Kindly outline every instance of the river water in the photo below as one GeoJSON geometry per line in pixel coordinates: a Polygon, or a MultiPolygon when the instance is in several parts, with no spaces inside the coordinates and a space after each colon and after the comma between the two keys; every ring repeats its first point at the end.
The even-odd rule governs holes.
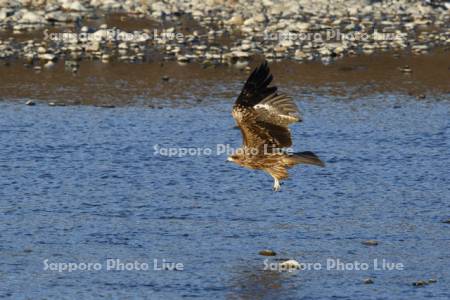
{"type": "Polygon", "coordinates": [[[226,162],[226,153],[217,153],[217,145],[240,146],[241,137],[230,114],[231,102],[225,99],[214,99],[203,105],[156,109],[139,106],[118,107],[109,109],[90,106],[51,107],[39,102],[34,107],[8,100],[0,102],[0,295],[20,299],[88,299],[95,298],[118,299],[192,299],[321,299],[326,298],[349,299],[449,299],[449,224],[444,223],[450,216],[450,101],[438,96],[419,101],[414,97],[391,93],[370,95],[351,101],[337,100],[327,96],[313,95],[307,100],[299,102],[305,121],[292,127],[295,151],[313,150],[327,163],[326,168],[299,166],[290,171],[291,178],[285,182],[280,193],[271,191],[272,179],[264,173],[247,170],[226,162]],[[290,272],[267,271],[264,267],[287,257],[316,268],[290,272]],[[164,149],[191,148],[187,155],[167,156],[164,149]],[[96,270],[61,270],[70,263],[79,268],[95,265],[96,270]],[[433,279],[438,281],[423,287],[413,287],[413,281],[433,279]],[[279,255],[268,258],[257,254],[267,247],[279,255]],[[366,246],[361,243],[369,239],[378,240],[378,246],[366,246]],[[367,266],[367,270],[356,270],[358,263],[367,266]],[[364,284],[363,279],[373,278],[374,284],[364,284]],[[177,270],[170,270],[177,263],[177,270]]]}

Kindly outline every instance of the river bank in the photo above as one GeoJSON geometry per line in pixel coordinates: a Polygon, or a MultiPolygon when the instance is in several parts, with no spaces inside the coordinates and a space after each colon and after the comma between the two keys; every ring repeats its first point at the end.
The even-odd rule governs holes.
{"type": "Polygon", "coordinates": [[[104,63],[115,61],[129,63],[159,61],[177,61],[181,63],[199,63],[205,65],[233,65],[244,69],[254,56],[263,56],[268,59],[283,59],[301,62],[318,61],[328,64],[345,57],[386,52],[422,55],[437,47],[448,47],[450,43],[450,18],[445,2],[435,1],[365,1],[360,0],[346,1],[271,1],[229,1],[217,0],[180,2],[175,0],[159,2],[109,0],[105,1],[92,0],[76,1],[39,1],[18,0],[14,1],[2,1],[0,12],[0,59],[8,62],[19,59],[35,69],[53,66],[57,60],[69,61],[68,65],[76,73],[80,60],[97,60],[104,63]]]}

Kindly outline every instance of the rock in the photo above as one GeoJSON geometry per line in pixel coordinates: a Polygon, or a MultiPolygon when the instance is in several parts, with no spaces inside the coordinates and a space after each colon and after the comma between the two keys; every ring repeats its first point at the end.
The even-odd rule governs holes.
{"type": "Polygon", "coordinates": [[[115,108],[115,106],[111,104],[102,104],[100,105],[99,106],[99,107],[104,108],[115,108]]]}
{"type": "Polygon", "coordinates": [[[79,1],[65,1],[63,4],[63,8],[70,11],[74,11],[81,12],[88,11],[88,9],[82,5],[79,1]]]}
{"type": "Polygon", "coordinates": [[[66,105],[65,103],[55,102],[49,102],[48,105],[51,106],[66,106],[66,105]]]}
{"type": "Polygon", "coordinates": [[[45,47],[41,46],[39,46],[37,50],[37,51],[39,54],[43,54],[47,52],[47,49],[45,47]]]}
{"type": "Polygon", "coordinates": [[[278,53],[285,53],[287,50],[287,48],[283,46],[279,45],[281,46],[276,46],[274,49],[275,52],[278,53]]]}
{"type": "Polygon", "coordinates": [[[110,55],[106,54],[102,54],[101,59],[102,62],[104,63],[108,63],[110,60],[110,55]]]}
{"type": "Polygon", "coordinates": [[[125,50],[129,49],[128,48],[128,47],[127,43],[123,42],[118,45],[118,49],[125,50]]]}
{"type": "Polygon", "coordinates": [[[324,57],[331,56],[332,53],[328,48],[324,47],[325,48],[321,48],[319,51],[320,55],[324,57]]]}
{"type": "Polygon", "coordinates": [[[311,24],[303,22],[301,23],[297,23],[296,25],[297,29],[301,32],[308,32],[311,27],[311,24]]]}
{"type": "Polygon", "coordinates": [[[275,17],[279,18],[279,14],[280,15],[284,12],[285,8],[283,4],[281,3],[277,4],[273,3],[271,3],[272,5],[267,9],[269,9],[268,13],[273,17],[275,17]]]}
{"type": "Polygon", "coordinates": [[[177,57],[177,61],[182,62],[189,62],[189,58],[187,56],[181,55],[177,57]]]}
{"type": "Polygon", "coordinates": [[[365,44],[363,47],[363,52],[366,54],[372,54],[374,52],[375,48],[375,46],[371,44],[365,44]]]}
{"type": "Polygon", "coordinates": [[[237,50],[239,51],[234,51],[232,52],[232,56],[238,58],[247,58],[251,55],[247,52],[241,51],[237,50]]]}
{"type": "Polygon", "coordinates": [[[450,224],[450,217],[449,219],[443,220],[442,223],[449,224],[450,224]]]}
{"type": "Polygon", "coordinates": [[[413,282],[413,286],[418,286],[416,287],[428,285],[428,282],[425,280],[419,280],[415,282],[413,282]]]}
{"type": "Polygon", "coordinates": [[[242,44],[240,48],[242,51],[248,51],[252,49],[252,48],[251,44],[242,44]]]}
{"type": "Polygon", "coordinates": [[[374,240],[365,240],[367,241],[363,241],[362,244],[368,246],[374,246],[378,245],[378,241],[374,240]]]}
{"type": "Polygon", "coordinates": [[[44,24],[46,23],[46,19],[41,15],[34,12],[28,11],[24,13],[21,18],[18,22],[22,24],[44,24]]]}
{"type": "Polygon", "coordinates": [[[194,48],[199,51],[204,51],[208,48],[207,47],[206,45],[197,45],[199,46],[195,46],[194,48]]]}
{"type": "Polygon", "coordinates": [[[252,18],[248,18],[250,19],[246,19],[243,23],[244,26],[254,26],[255,22],[256,21],[252,18]]]}
{"type": "Polygon", "coordinates": [[[431,278],[433,279],[429,279],[428,282],[428,283],[432,284],[430,283],[436,283],[437,281],[437,279],[431,278]]]}
{"type": "Polygon", "coordinates": [[[419,54],[426,53],[429,51],[429,46],[427,45],[415,45],[411,47],[411,49],[415,54],[419,54]]]}
{"type": "Polygon", "coordinates": [[[29,64],[32,64],[35,57],[35,54],[33,53],[26,53],[24,56],[25,61],[29,64]]]}
{"type": "Polygon", "coordinates": [[[265,249],[260,251],[259,250],[259,255],[266,256],[276,256],[276,252],[272,251],[274,250],[265,249]]]}
{"type": "Polygon", "coordinates": [[[85,51],[88,52],[96,52],[100,50],[100,43],[98,42],[92,42],[88,44],[85,47],[85,51]]]}
{"type": "Polygon", "coordinates": [[[374,283],[373,279],[369,278],[365,278],[363,281],[364,284],[373,284],[374,283]]]}
{"type": "Polygon", "coordinates": [[[162,76],[161,80],[162,78],[162,80],[167,82],[168,81],[170,80],[170,77],[166,75],[162,76]]]}
{"type": "Polygon", "coordinates": [[[407,65],[404,66],[399,68],[400,72],[407,74],[408,74],[412,73],[412,69],[407,65]]]}
{"type": "Polygon", "coordinates": [[[294,42],[293,41],[289,39],[286,39],[280,42],[280,46],[285,48],[289,48],[294,46],[294,42]]]}
{"type": "Polygon", "coordinates": [[[66,23],[73,22],[77,21],[80,17],[79,15],[67,13],[63,13],[62,11],[52,11],[54,12],[50,12],[45,15],[45,19],[50,22],[57,22],[66,23]]]}
{"type": "Polygon", "coordinates": [[[225,23],[229,24],[228,25],[236,26],[240,26],[243,25],[243,19],[241,15],[235,15],[225,23]]]}
{"type": "Polygon", "coordinates": [[[161,1],[155,1],[155,2],[151,4],[152,15],[156,17],[158,17],[164,15],[170,14],[170,10],[167,6],[167,4],[161,1]]]}
{"type": "Polygon", "coordinates": [[[294,55],[294,59],[299,60],[303,60],[307,59],[308,55],[306,54],[302,51],[298,49],[299,50],[296,50],[294,55]]]}
{"type": "Polygon", "coordinates": [[[258,14],[253,17],[253,20],[257,23],[262,23],[266,22],[266,17],[265,15],[261,13],[262,14],[258,14]]]}
{"type": "Polygon", "coordinates": [[[234,65],[234,67],[240,70],[245,70],[245,69],[248,65],[248,61],[246,60],[237,60],[234,65]]]}
{"type": "Polygon", "coordinates": [[[40,54],[39,53],[38,58],[45,61],[54,61],[56,60],[56,56],[53,54],[49,53],[43,53],[45,54],[40,54]]]}
{"type": "Polygon", "coordinates": [[[355,6],[351,7],[349,7],[348,10],[348,14],[352,16],[357,16],[359,12],[359,8],[355,6]]]}
{"type": "Polygon", "coordinates": [[[56,64],[52,61],[48,61],[45,65],[44,63],[44,68],[49,69],[54,67],[55,65],[56,64]]]}
{"type": "Polygon", "coordinates": [[[27,100],[25,104],[29,106],[34,106],[35,104],[35,102],[31,100],[28,100],[28,102],[27,100]]]}
{"type": "MultiPolygon", "coordinates": [[[[334,61],[333,57],[350,56],[361,53],[370,54],[380,50],[385,51],[410,49],[412,53],[419,55],[426,53],[436,47],[450,45],[447,29],[448,17],[443,8],[435,8],[417,1],[408,6],[401,1],[393,4],[377,1],[359,1],[343,6],[332,2],[284,1],[265,0],[256,2],[242,1],[207,0],[203,1],[184,1],[90,0],[9,0],[0,0],[0,30],[11,29],[14,34],[23,34],[23,32],[48,23],[63,22],[84,25],[79,32],[90,33],[94,30],[77,21],[115,12],[123,12],[124,16],[119,17],[121,22],[145,16],[153,16],[157,22],[172,22],[172,28],[166,29],[167,33],[193,32],[175,40],[165,39],[154,40],[155,46],[170,46],[170,49],[163,50],[163,59],[172,60],[180,56],[201,63],[208,60],[214,60],[233,65],[236,58],[244,60],[256,53],[264,55],[269,59],[321,60],[325,65],[334,61]],[[369,38],[359,39],[357,34],[369,32],[376,27],[381,38],[385,34],[395,35],[395,39],[378,39],[369,33],[369,38]],[[179,20],[179,16],[185,13],[190,14],[196,21],[195,28],[191,28],[179,20]],[[347,38],[324,38],[326,34],[338,31],[349,34],[347,38]],[[299,38],[283,39],[280,34],[294,34],[299,38]],[[219,51],[210,51],[210,46],[217,44],[221,45],[219,51]],[[238,45],[238,39],[250,41],[234,47],[228,45],[238,45]],[[248,56],[238,55],[238,51],[248,52],[248,56]],[[331,45],[334,41],[340,41],[340,45],[331,45]],[[173,50],[175,46],[180,46],[180,51],[173,50]],[[228,42],[221,43],[224,36],[228,42]],[[207,49],[201,50],[206,45],[207,49]]],[[[72,44],[81,49],[76,56],[81,59],[102,57],[101,51],[106,48],[112,49],[115,56],[116,45],[111,36],[106,34],[108,26],[104,23],[94,35],[102,37],[100,45],[89,42],[66,41],[56,47],[62,52],[48,51],[60,57],[72,44]],[[111,43],[104,43],[108,38],[111,43]]],[[[149,29],[141,30],[136,41],[139,47],[119,48],[118,57],[126,58],[127,62],[145,59],[146,49],[141,49],[141,42],[147,41],[153,32],[149,29]]],[[[0,58],[15,56],[14,51],[7,52],[0,48],[0,58]]],[[[26,53],[35,52],[36,45],[31,45],[26,53]]],[[[411,71],[401,71],[407,75],[411,71]]],[[[72,51],[67,51],[70,58],[72,51]]],[[[18,52],[24,58],[25,54],[18,52]]]]}
{"type": "Polygon", "coordinates": [[[300,263],[295,260],[291,259],[286,261],[285,261],[279,264],[280,270],[289,271],[296,270],[300,270],[300,263]]]}
{"type": "Polygon", "coordinates": [[[7,17],[8,17],[8,10],[5,8],[1,8],[0,11],[0,23],[5,22],[7,17]]]}

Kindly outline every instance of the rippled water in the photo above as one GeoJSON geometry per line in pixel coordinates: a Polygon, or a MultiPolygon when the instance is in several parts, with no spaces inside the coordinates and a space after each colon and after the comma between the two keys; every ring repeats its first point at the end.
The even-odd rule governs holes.
{"type": "Polygon", "coordinates": [[[164,147],[208,147],[215,149],[217,143],[239,146],[241,138],[230,115],[230,104],[219,98],[216,104],[191,108],[155,109],[136,107],[107,109],[86,106],[52,107],[42,104],[32,107],[10,102],[0,102],[0,249],[1,253],[0,290],[2,296],[58,299],[121,298],[174,299],[178,298],[287,299],[349,298],[354,299],[398,299],[449,298],[449,225],[441,222],[449,217],[450,205],[449,102],[428,100],[424,103],[402,95],[382,95],[346,102],[323,97],[300,103],[306,121],[293,127],[294,144],[297,151],[313,150],[328,163],[325,169],[303,166],[291,170],[291,178],[282,187],[282,193],[271,192],[272,179],[263,173],[253,172],[225,162],[226,155],[169,157],[154,153],[154,144],[164,147]],[[280,258],[293,258],[301,262],[319,262],[324,269],[287,273],[264,270],[264,257],[258,255],[258,251],[267,248],[275,250],[280,258]],[[44,269],[46,258],[49,263],[68,262],[90,262],[103,264],[100,271],[57,272],[44,269]],[[105,261],[112,258],[150,264],[149,271],[107,271],[105,261]],[[326,270],[326,259],[339,259],[344,262],[358,261],[370,264],[368,271],[346,271],[326,270]],[[153,259],[182,263],[183,271],[153,270],[153,259]],[[373,259],[404,264],[404,271],[373,270],[373,259]],[[435,278],[438,282],[424,287],[412,287],[414,280],[435,278]],[[365,246],[360,243],[368,239],[378,239],[379,246],[365,246]],[[374,285],[362,284],[365,277],[373,277],[374,285]]]}

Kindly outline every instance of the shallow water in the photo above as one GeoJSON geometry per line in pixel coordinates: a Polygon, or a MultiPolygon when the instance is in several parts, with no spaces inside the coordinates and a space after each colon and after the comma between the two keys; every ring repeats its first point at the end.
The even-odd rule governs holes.
{"type": "MultiPolygon", "coordinates": [[[[105,64],[97,61],[81,62],[79,71],[74,75],[70,68],[66,68],[64,60],[57,62],[55,67],[36,72],[26,67],[19,61],[14,61],[0,68],[0,100],[17,100],[32,99],[71,105],[98,105],[168,107],[193,106],[217,103],[217,98],[227,98],[230,102],[237,94],[250,73],[236,67],[224,65],[215,65],[207,66],[197,63],[181,65],[176,62],[154,62],[132,64],[122,63],[111,63],[105,64]]],[[[283,60],[270,62],[271,71],[274,77],[274,82],[282,91],[294,90],[297,98],[304,99],[314,99],[319,95],[330,96],[356,100],[368,95],[401,93],[415,96],[420,99],[424,97],[438,97],[450,94],[450,81],[448,65],[449,55],[445,49],[437,49],[428,55],[410,55],[403,53],[396,56],[392,53],[379,53],[368,56],[363,55],[341,59],[330,65],[315,62],[307,63],[292,62],[283,60]],[[402,73],[399,69],[407,65],[411,67],[412,73],[402,73]]],[[[256,57],[248,64],[250,69],[256,68],[263,59],[256,57]]]]}
{"type": "Polygon", "coordinates": [[[272,180],[265,174],[244,169],[225,161],[226,154],[176,157],[169,157],[154,153],[154,144],[164,147],[208,147],[215,150],[218,143],[239,147],[241,138],[230,115],[230,103],[220,98],[214,104],[185,108],[152,109],[137,107],[107,109],[88,106],[51,107],[41,104],[31,107],[15,102],[0,102],[0,250],[1,255],[0,292],[3,297],[40,299],[140,298],[161,299],[188,298],[271,299],[317,299],[326,298],[359,299],[398,299],[449,298],[449,225],[441,222],[450,216],[450,143],[450,101],[418,101],[414,98],[400,95],[379,95],[362,98],[355,101],[336,101],[325,96],[298,103],[304,114],[304,122],[293,127],[294,146],[297,151],[313,150],[327,162],[326,169],[304,166],[294,168],[279,194],[271,191],[272,180]],[[280,258],[294,258],[301,262],[319,262],[323,270],[306,270],[290,273],[264,270],[264,257],[258,255],[258,251],[267,248],[275,250],[280,258]],[[46,258],[49,263],[68,262],[92,262],[101,264],[101,270],[65,272],[44,270],[46,258]],[[106,259],[112,258],[150,264],[149,271],[106,271],[106,259]],[[326,270],[326,259],[367,263],[371,266],[365,271],[326,270]],[[183,271],[153,270],[153,259],[183,263],[183,271]],[[373,259],[404,264],[404,271],[373,270],[373,259]],[[414,280],[435,278],[438,282],[424,287],[412,287],[414,280]],[[378,239],[379,246],[365,246],[360,243],[368,239],[378,239]],[[361,283],[366,276],[374,279],[374,285],[361,283]]]}

